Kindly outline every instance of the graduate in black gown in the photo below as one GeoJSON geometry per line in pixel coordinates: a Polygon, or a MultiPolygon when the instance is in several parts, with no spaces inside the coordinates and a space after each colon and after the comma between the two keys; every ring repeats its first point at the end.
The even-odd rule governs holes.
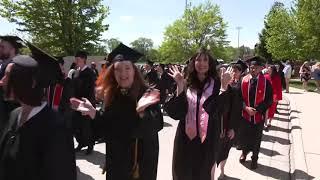
{"type": "Polygon", "coordinates": [[[265,119],[265,114],[268,108],[272,105],[273,99],[273,94],[272,87],[269,81],[264,77],[262,73],[263,65],[263,61],[261,57],[256,56],[247,60],[250,64],[250,73],[242,78],[241,85],[242,98],[243,102],[242,119],[240,125],[240,137],[239,139],[242,151],[242,154],[240,158],[240,163],[244,163],[246,160],[246,156],[251,150],[253,153],[252,158],[251,156],[252,162],[250,168],[255,170],[258,166],[258,162],[257,164],[259,154],[265,119]]]}
{"type": "Polygon", "coordinates": [[[158,84],[157,82],[156,88],[160,90],[160,100],[161,104],[165,104],[164,103],[167,98],[167,95],[172,92],[171,91],[171,90],[174,85],[174,81],[172,77],[168,75],[168,74],[165,70],[165,65],[163,64],[159,64],[156,68],[158,75],[158,84]]]}
{"type": "Polygon", "coordinates": [[[89,115],[93,120],[95,124],[95,131],[100,131],[104,134],[106,141],[106,166],[107,180],[130,180],[134,179],[145,180],[156,180],[157,176],[158,159],[159,151],[159,144],[158,133],[163,127],[163,117],[158,103],[160,99],[158,90],[149,89],[144,83],[143,79],[138,69],[134,64],[142,55],[121,43],[119,46],[112,51],[110,55],[113,63],[108,69],[106,73],[104,83],[101,89],[104,93],[104,108],[100,111],[96,111],[87,99],[79,105],[78,100],[71,100],[74,107],[84,115],[89,115]]]}
{"type": "MultiPolygon", "coordinates": [[[[74,97],[79,99],[84,97],[88,99],[94,106],[96,102],[95,99],[95,83],[96,77],[93,71],[86,65],[87,59],[87,53],[83,51],[78,51],[75,56],[76,61],[78,69],[75,78],[73,79],[74,83],[74,97]]],[[[88,121],[88,118],[83,116],[78,112],[74,112],[73,117],[74,132],[76,140],[79,143],[75,151],[80,151],[84,147],[88,146],[86,153],[88,155],[92,153],[94,146],[95,142],[93,129],[93,125],[91,121],[88,121]]]]}
{"type": "MultiPolygon", "coordinates": [[[[226,71],[231,74],[231,80],[228,85],[226,92],[222,95],[225,101],[224,105],[222,109],[223,113],[223,132],[220,137],[221,139],[221,143],[219,147],[217,163],[219,163],[220,169],[220,174],[219,179],[223,179],[225,177],[224,170],[225,165],[231,148],[235,142],[239,133],[238,132],[239,124],[241,119],[242,107],[242,99],[240,86],[241,84],[241,75],[247,68],[246,64],[240,60],[231,63],[226,71]]],[[[222,71],[226,70],[223,67],[221,70],[222,71]]]]}
{"type": "Polygon", "coordinates": [[[157,73],[154,69],[153,67],[154,63],[153,61],[147,60],[147,61],[144,67],[145,73],[145,79],[147,82],[149,86],[153,86],[157,85],[157,84],[159,80],[157,73]]]}
{"type": "Polygon", "coordinates": [[[214,165],[218,158],[218,148],[220,144],[220,135],[223,129],[221,127],[222,124],[223,104],[227,103],[220,92],[220,88],[226,88],[231,77],[227,78],[226,74],[222,75],[223,82],[222,87],[216,69],[217,62],[211,57],[207,50],[202,49],[192,57],[188,66],[187,75],[187,79],[185,80],[182,73],[176,66],[170,69],[170,75],[174,78],[177,84],[177,90],[176,95],[165,104],[164,108],[170,117],[179,121],[174,143],[173,158],[173,180],[209,180],[214,178],[214,165]]]}
{"type": "Polygon", "coordinates": [[[71,133],[68,133],[62,118],[55,112],[50,109],[46,102],[42,101],[43,97],[44,87],[39,77],[45,74],[39,74],[39,67],[37,62],[29,56],[19,56],[13,57],[13,63],[8,70],[9,74],[9,78],[6,90],[6,96],[10,99],[14,99],[20,103],[21,107],[11,111],[10,118],[3,134],[0,138],[0,180],[18,180],[22,179],[43,180],[76,180],[76,170],[75,157],[73,149],[73,141],[71,133]]]}
{"type": "Polygon", "coordinates": [[[9,102],[5,100],[2,79],[7,77],[4,77],[6,72],[5,72],[7,65],[11,63],[12,62],[12,58],[19,54],[19,50],[23,47],[23,43],[21,39],[19,37],[15,36],[0,36],[1,43],[0,41],[1,56],[0,58],[2,61],[0,64],[0,135],[5,124],[8,119],[10,112],[14,109],[19,106],[16,102],[9,102]]]}

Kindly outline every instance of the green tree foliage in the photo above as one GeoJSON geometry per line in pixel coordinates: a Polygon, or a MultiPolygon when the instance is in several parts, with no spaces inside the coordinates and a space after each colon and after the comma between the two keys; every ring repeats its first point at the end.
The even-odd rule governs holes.
{"type": "Polygon", "coordinates": [[[266,26],[269,26],[266,30],[266,47],[269,53],[271,53],[274,58],[279,59],[294,59],[297,57],[296,32],[295,23],[295,19],[290,11],[285,8],[284,4],[279,2],[275,2],[269,13],[266,17],[266,26]]]}
{"type": "Polygon", "coordinates": [[[109,8],[103,5],[101,0],[38,0],[19,0],[15,1],[7,0],[0,0],[0,15],[8,20],[19,25],[19,31],[28,32],[33,42],[41,48],[51,53],[58,55],[73,55],[78,49],[83,49],[93,53],[101,51],[101,46],[98,45],[101,41],[101,34],[108,29],[108,25],[103,22],[109,13],[109,8]]]}
{"type": "Polygon", "coordinates": [[[271,61],[272,59],[272,54],[268,52],[266,45],[267,32],[268,27],[265,22],[265,26],[262,30],[260,34],[259,32],[259,43],[257,43],[254,50],[255,50],[255,55],[263,57],[268,61],[271,61]]]}
{"type": "Polygon", "coordinates": [[[320,1],[318,0],[297,0],[295,12],[296,17],[297,21],[296,26],[297,24],[298,42],[298,58],[302,60],[319,59],[320,59],[320,49],[319,51],[320,43],[320,1]]]}
{"type": "Polygon", "coordinates": [[[161,61],[168,62],[183,62],[187,60],[194,53],[201,47],[206,47],[213,51],[214,56],[217,58],[221,58],[225,56],[224,51],[225,46],[229,44],[226,40],[226,24],[223,20],[218,6],[207,1],[206,3],[191,7],[186,10],[181,18],[176,20],[175,22],[167,27],[164,33],[164,40],[162,44],[159,49],[159,52],[161,57],[161,61]]]}
{"type": "Polygon", "coordinates": [[[108,53],[109,53],[118,46],[121,42],[121,41],[116,38],[112,38],[107,40],[106,39],[106,44],[108,53]]]}
{"type": "Polygon", "coordinates": [[[132,47],[134,49],[144,54],[146,56],[144,56],[139,60],[143,62],[144,62],[148,60],[155,61],[157,60],[152,58],[156,58],[157,54],[157,51],[155,50],[153,50],[153,43],[152,39],[141,37],[136,40],[130,43],[130,44],[132,47]]]}

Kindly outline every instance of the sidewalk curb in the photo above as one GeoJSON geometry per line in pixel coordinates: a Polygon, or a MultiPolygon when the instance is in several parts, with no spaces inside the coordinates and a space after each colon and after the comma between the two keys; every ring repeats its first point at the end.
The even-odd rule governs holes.
{"type": "Polygon", "coordinates": [[[308,171],[303,142],[301,125],[300,124],[300,119],[299,114],[297,111],[297,107],[294,101],[291,101],[293,100],[286,96],[284,97],[289,103],[289,118],[290,122],[289,127],[291,131],[289,138],[291,143],[290,152],[290,172],[291,180],[309,180],[308,171]]]}

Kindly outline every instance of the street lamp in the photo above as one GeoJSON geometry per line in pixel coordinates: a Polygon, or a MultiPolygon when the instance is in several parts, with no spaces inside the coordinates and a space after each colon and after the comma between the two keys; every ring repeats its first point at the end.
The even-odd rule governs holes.
{"type": "Polygon", "coordinates": [[[239,42],[240,34],[240,30],[243,28],[239,26],[236,27],[236,28],[238,31],[238,50],[239,48],[239,42]]]}

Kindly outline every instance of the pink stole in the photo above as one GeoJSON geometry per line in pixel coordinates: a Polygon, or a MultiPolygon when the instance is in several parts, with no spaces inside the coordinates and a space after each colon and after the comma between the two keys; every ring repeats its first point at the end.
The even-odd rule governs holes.
{"type": "MultiPolygon", "coordinates": [[[[186,93],[188,104],[188,112],[186,116],[185,123],[185,131],[190,140],[192,140],[197,136],[197,132],[196,127],[197,127],[196,123],[197,99],[197,91],[192,89],[188,88],[186,93]]],[[[204,91],[201,96],[199,107],[198,117],[199,123],[198,128],[199,126],[199,134],[202,144],[206,138],[207,132],[208,121],[209,117],[208,113],[204,110],[203,105],[203,104],[208,97],[212,95],[214,84],[214,80],[212,79],[211,78],[210,82],[207,82],[204,87],[204,91]]]]}

